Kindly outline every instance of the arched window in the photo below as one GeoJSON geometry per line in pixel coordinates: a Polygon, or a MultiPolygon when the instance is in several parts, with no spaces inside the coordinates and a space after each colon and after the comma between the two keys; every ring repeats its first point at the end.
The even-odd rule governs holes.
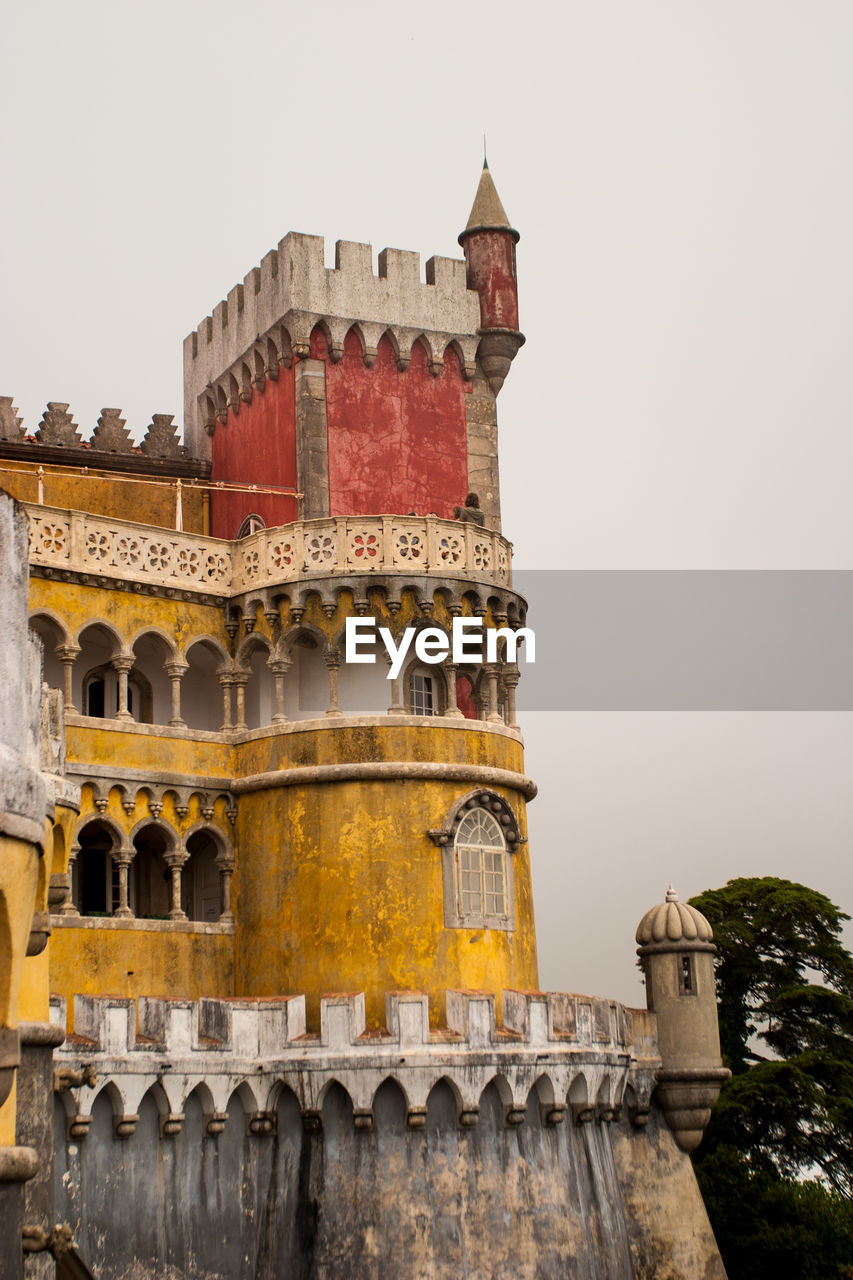
{"type": "Polygon", "coordinates": [[[106,916],[114,914],[119,904],[119,884],[118,869],[111,856],[116,847],[116,841],[110,830],[104,825],[95,820],[84,827],[79,836],[79,852],[75,862],[73,874],[73,900],[82,916],[106,916]]]}
{"type": "Polygon", "coordinates": [[[478,807],[468,811],[457,827],[455,839],[455,856],[457,875],[458,911],[460,919],[487,923],[491,921],[506,921],[508,913],[506,858],[506,844],[501,826],[492,813],[483,808],[478,807]]]}
{"type": "Polygon", "coordinates": [[[255,513],[251,513],[245,517],[240,526],[236,536],[237,540],[250,536],[266,527],[265,522],[261,516],[255,513]]]}
{"type": "Polygon", "coordinates": [[[463,795],[452,805],[440,827],[428,829],[427,834],[441,851],[445,926],[449,928],[484,928],[514,931],[515,925],[513,858],[526,838],[521,833],[513,807],[507,799],[494,791],[477,789],[463,795]]]}

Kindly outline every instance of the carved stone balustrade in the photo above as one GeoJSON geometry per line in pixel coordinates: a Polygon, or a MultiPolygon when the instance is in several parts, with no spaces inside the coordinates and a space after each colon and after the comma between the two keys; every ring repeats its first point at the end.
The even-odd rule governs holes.
{"type": "Polygon", "coordinates": [[[264,530],[239,541],[227,541],[61,509],[25,503],[30,522],[30,565],[40,576],[80,577],[83,581],[126,583],[168,596],[198,595],[219,600],[299,580],[337,576],[402,574],[466,579],[511,588],[511,544],[499,535],[471,524],[430,517],[366,516],[315,519],[264,530]]]}

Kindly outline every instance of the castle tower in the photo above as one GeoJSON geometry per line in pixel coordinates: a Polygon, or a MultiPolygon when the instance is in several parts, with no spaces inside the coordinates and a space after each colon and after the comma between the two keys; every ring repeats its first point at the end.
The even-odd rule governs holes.
{"type": "Polygon", "coordinates": [[[250,777],[239,781],[236,882],[239,990],[252,996],[304,990],[314,1020],[324,990],[365,990],[368,1020],[383,1020],[387,989],[428,990],[434,1020],[445,987],[536,986],[537,977],[525,810],[534,785],[523,774],[522,747],[514,716],[515,665],[429,665],[408,655],[400,672],[344,661],[347,620],[373,620],[396,636],[429,627],[440,644],[457,618],[482,619],[486,627],[519,628],[525,603],[512,589],[509,545],[501,538],[495,398],[494,356],[481,357],[490,334],[516,332],[514,241],[487,170],[473,212],[490,223],[465,230],[469,264],[432,257],[421,280],[418,254],[385,249],[374,276],[370,245],[337,243],[334,269],[325,268],[322,240],[291,233],[185,342],[188,436],[194,449],[210,447],[211,481],[293,489],[292,493],[211,493],[212,532],[232,538],[252,532],[238,558],[262,555],[265,579],[245,577],[229,604],[236,664],[244,670],[262,635],[282,689],[278,732],[254,747],[250,777]],[[259,529],[294,519],[302,517],[289,540],[259,529]]]}
{"type": "Polygon", "coordinates": [[[713,957],[715,952],[712,929],[706,918],[688,903],[681,902],[671,885],[664,902],[648,910],[638,926],[636,940],[645,978],[648,1009],[656,1013],[658,1046],[663,1065],[657,1072],[657,1096],[680,1148],[689,1153],[699,1144],[722,1085],[731,1073],[721,1062],[713,957]]]}

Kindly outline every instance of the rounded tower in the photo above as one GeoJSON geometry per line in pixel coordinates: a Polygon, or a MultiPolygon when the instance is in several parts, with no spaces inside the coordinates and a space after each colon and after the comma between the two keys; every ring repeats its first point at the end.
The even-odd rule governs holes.
{"type": "Polygon", "coordinates": [[[638,952],[645,977],[647,1006],[656,1015],[661,1067],[656,1074],[656,1095],[679,1146],[688,1153],[698,1146],[722,1084],[731,1074],[721,1061],[713,956],[715,952],[712,929],[706,918],[688,903],[680,902],[671,884],[662,903],[647,910],[637,929],[638,952]]]}

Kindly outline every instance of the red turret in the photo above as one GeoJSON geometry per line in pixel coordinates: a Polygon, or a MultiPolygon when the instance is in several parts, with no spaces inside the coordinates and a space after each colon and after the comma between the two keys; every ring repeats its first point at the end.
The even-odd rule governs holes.
{"type": "Polygon", "coordinates": [[[518,303],[515,246],[520,234],[512,228],[497,192],[486,161],[483,169],[473,206],[465,229],[457,238],[465,253],[469,288],[476,290],[480,301],[481,324],[478,357],[495,394],[499,391],[513,358],[525,340],[518,327],[518,303]]]}

